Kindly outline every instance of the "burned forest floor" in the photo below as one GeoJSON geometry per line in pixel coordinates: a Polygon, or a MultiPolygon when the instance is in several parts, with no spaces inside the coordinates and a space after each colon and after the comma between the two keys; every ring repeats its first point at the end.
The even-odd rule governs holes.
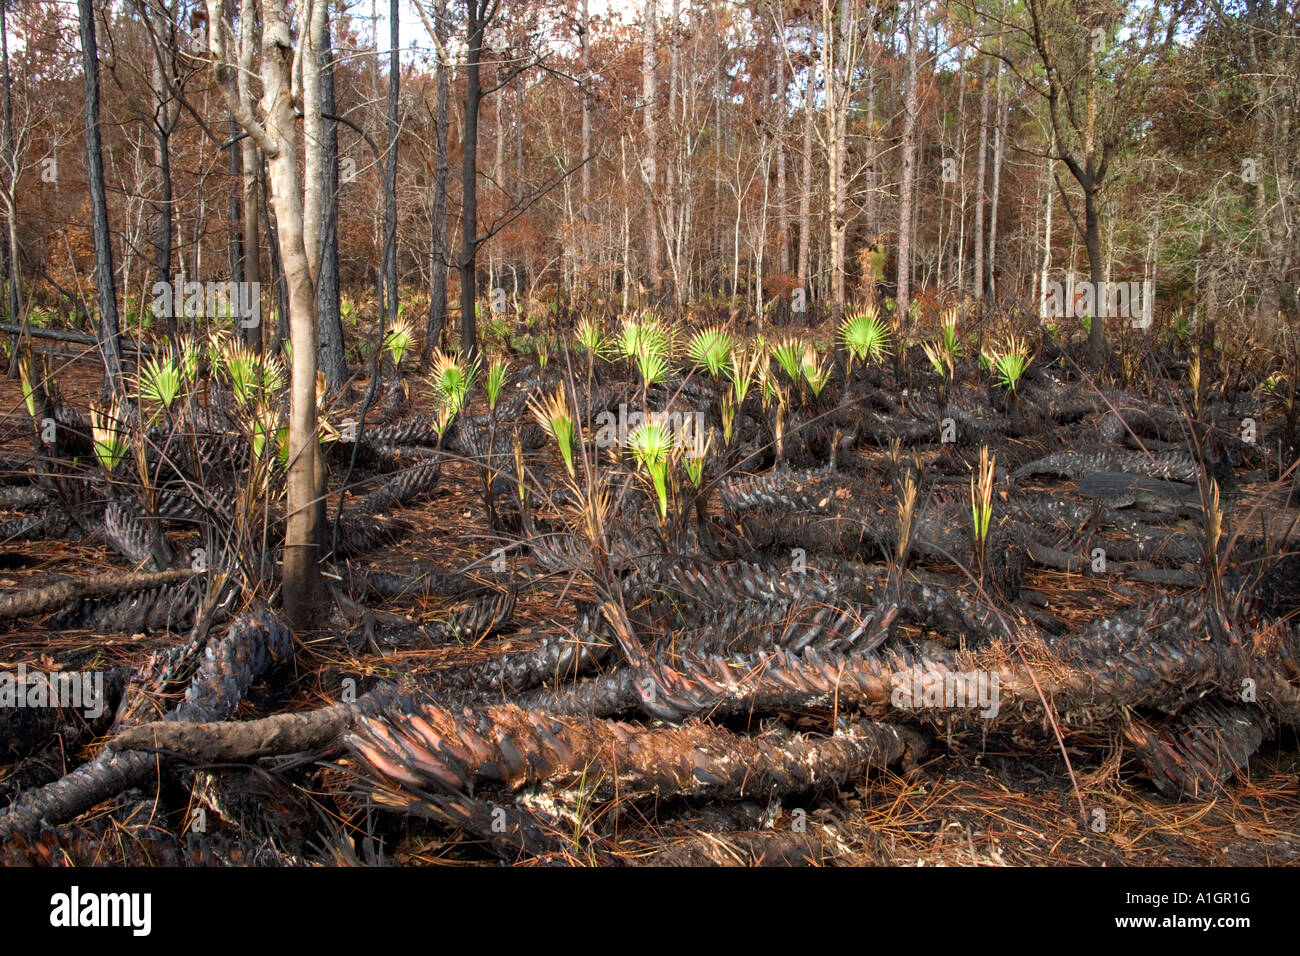
{"type": "MultiPolygon", "coordinates": [[[[442,865],[1286,865],[1300,862],[1300,510],[1295,481],[1296,428],[1260,376],[1219,388],[1208,365],[1189,387],[1187,356],[1153,353],[1136,380],[1095,385],[1069,351],[1040,345],[1016,390],[997,387],[970,354],[941,376],[917,349],[875,362],[814,354],[804,341],[792,374],[764,353],[746,396],[672,346],[660,377],[625,359],[513,356],[494,410],[483,393],[489,357],[449,417],[446,367],[390,361],[368,405],[366,368],[325,408],[329,546],[320,624],[292,633],[276,611],[284,506],[270,428],[249,425],[236,378],[223,379],[217,357],[201,359],[189,407],[115,409],[124,455],[108,470],[95,447],[101,368],[93,352],[37,348],[29,369],[41,387],[0,379],[0,673],[53,682],[55,674],[102,675],[103,714],[66,706],[0,706],[0,860],[7,864],[442,865]],[[678,413],[660,503],[654,450],[636,455],[627,409],[678,413]],[[572,478],[546,414],[555,395],[578,425],[572,478]],[[986,501],[988,530],[979,536],[971,499],[986,501]]],[[[270,383],[259,407],[283,415],[284,396],[270,383]]],[[[731,374],[750,357],[734,343],[731,374]]]]}

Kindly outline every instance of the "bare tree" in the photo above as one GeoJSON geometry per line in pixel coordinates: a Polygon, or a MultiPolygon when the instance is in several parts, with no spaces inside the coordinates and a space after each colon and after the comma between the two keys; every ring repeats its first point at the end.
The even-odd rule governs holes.
{"type": "MultiPolygon", "coordinates": [[[[215,78],[230,109],[248,134],[255,138],[268,161],[270,189],[288,297],[288,317],[291,342],[291,393],[287,479],[288,508],[283,566],[282,598],[286,616],[295,627],[310,626],[320,607],[321,580],[319,562],[323,525],[324,472],[320,456],[316,414],[317,324],[313,263],[308,259],[304,237],[304,197],[297,166],[298,140],[294,105],[302,90],[295,88],[295,57],[291,16],[283,0],[262,0],[261,65],[262,92],[260,121],[238,95],[225,24],[226,0],[207,0],[209,44],[215,78]]],[[[321,149],[318,141],[307,149],[321,149]]]]}
{"type": "Polygon", "coordinates": [[[904,126],[902,140],[903,170],[900,188],[898,235],[898,262],[896,308],[899,321],[904,321],[909,314],[912,255],[912,226],[913,192],[915,176],[916,136],[918,101],[917,88],[918,80],[917,29],[919,0],[910,0],[907,25],[906,89],[904,103],[904,126]]]}
{"type": "Polygon", "coordinates": [[[83,69],[85,137],[95,259],[97,297],[100,314],[98,337],[105,367],[105,392],[124,392],[121,366],[117,302],[115,293],[113,259],[104,177],[102,146],[99,127],[99,68],[93,0],[78,0],[78,7],[83,69]]]}

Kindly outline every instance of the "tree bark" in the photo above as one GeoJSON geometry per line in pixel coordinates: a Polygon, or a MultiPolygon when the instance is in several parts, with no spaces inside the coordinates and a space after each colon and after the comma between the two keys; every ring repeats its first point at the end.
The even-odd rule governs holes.
{"type": "MultiPolygon", "coordinates": [[[[318,363],[326,378],[327,386],[332,392],[343,386],[348,377],[340,305],[338,224],[339,165],[338,144],[338,125],[335,120],[325,119],[323,125],[322,201],[323,207],[320,265],[317,283],[317,310],[319,349],[318,363]]],[[[321,111],[329,116],[336,115],[335,90],[335,60],[328,23],[321,33],[321,111]]]]}
{"type": "Polygon", "coordinates": [[[898,261],[896,313],[900,324],[908,320],[911,289],[911,265],[913,190],[915,179],[915,155],[918,100],[917,91],[918,78],[917,59],[917,28],[918,0],[910,0],[907,30],[906,87],[902,144],[903,158],[903,170],[900,188],[898,261]]]}
{"type": "Polygon", "coordinates": [[[976,184],[974,244],[974,296],[977,301],[982,301],[984,297],[984,229],[986,164],[990,99],[989,72],[990,61],[985,56],[981,76],[981,105],[976,184]]]}
{"type": "Polygon", "coordinates": [[[384,177],[385,201],[385,229],[384,252],[387,319],[390,326],[396,322],[398,310],[397,215],[396,192],[398,147],[398,115],[400,72],[400,0],[390,0],[390,59],[387,101],[387,150],[384,177]]]}
{"type": "Polygon", "coordinates": [[[657,137],[656,107],[657,91],[656,0],[645,0],[643,12],[642,61],[642,100],[644,141],[642,164],[642,175],[645,187],[644,226],[645,232],[647,283],[652,300],[658,290],[660,263],[657,222],[654,197],[657,186],[657,137]]]}
{"type": "Polygon", "coordinates": [[[483,0],[465,0],[467,15],[466,83],[462,173],[462,245],[459,259],[461,319],[461,352],[470,361],[476,356],[476,318],[475,314],[477,233],[477,158],[479,115],[482,98],[480,75],[481,50],[485,26],[483,0]]]}
{"type": "Polygon", "coordinates": [[[114,282],[113,258],[109,225],[99,124],[99,77],[94,5],[91,0],[78,0],[85,100],[84,111],[85,137],[94,247],[98,305],[100,310],[99,341],[105,367],[105,394],[114,393],[124,394],[119,343],[119,324],[114,282]]]}
{"type": "Polygon", "coordinates": [[[449,32],[447,28],[447,0],[437,0],[434,11],[435,30],[440,47],[436,69],[435,163],[432,220],[432,257],[430,301],[423,356],[426,362],[431,351],[439,345],[446,323],[447,295],[446,285],[450,262],[447,223],[447,200],[449,165],[447,156],[450,103],[450,65],[444,58],[445,47],[449,32]]]}

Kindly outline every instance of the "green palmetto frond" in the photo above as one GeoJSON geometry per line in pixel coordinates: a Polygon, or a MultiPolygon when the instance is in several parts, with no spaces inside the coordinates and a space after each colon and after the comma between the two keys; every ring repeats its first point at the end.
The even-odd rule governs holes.
{"type": "Polygon", "coordinates": [[[610,345],[604,336],[600,321],[589,317],[584,317],[574,326],[574,339],[579,348],[594,358],[606,358],[610,345]]]}
{"type": "Polygon", "coordinates": [[[399,318],[385,336],[383,342],[383,348],[388,351],[395,366],[400,365],[403,357],[411,348],[414,342],[413,328],[409,320],[405,318],[399,318]]]}
{"type": "Polygon", "coordinates": [[[254,457],[261,458],[268,447],[268,442],[275,452],[275,459],[282,469],[287,467],[289,447],[289,427],[281,423],[281,418],[264,398],[250,411],[251,421],[252,446],[254,457]]]}
{"type": "Polygon", "coordinates": [[[240,403],[246,405],[254,403],[265,393],[273,393],[282,388],[285,382],[284,364],[273,355],[259,355],[247,346],[232,340],[225,340],[220,347],[220,362],[233,394],[240,403]]]}
{"type": "Polygon", "coordinates": [[[22,394],[30,415],[34,419],[36,418],[35,389],[32,383],[33,373],[30,354],[25,351],[19,354],[19,370],[21,381],[22,394]]]}
{"type": "Polygon", "coordinates": [[[938,375],[948,375],[948,368],[945,354],[941,346],[937,343],[933,343],[925,340],[921,345],[924,353],[938,375]]]}
{"type": "Polygon", "coordinates": [[[772,355],[790,380],[797,383],[801,379],[802,365],[802,357],[805,347],[803,342],[796,337],[789,337],[772,348],[772,355]]]}
{"type": "Polygon", "coordinates": [[[661,521],[666,518],[667,504],[667,479],[669,459],[673,449],[673,437],[671,431],[660,422],[650,421],[640,425],[628,436],[627,446],[638,468],[650,478],[658,500],[659,516],[661,521]]]}
{"type": "Polygon", "coordinates": [[[202,349],[192,336],[185,336],[180,339],[179,358],[178,367],[185,381],[192,385],[196,383],[202,354],[202,349]]]}
{"type": "Polygon", "coordinates": [[[180,366],[173,358],[152,358],[142,366],[138,375],[138,389],[141,399],[169,411],[182,393],[183,375],[180,366]]]}
{"type": "Polygon", "coordinates": [[[508,376],[508,366],[502,361],[498,359],[493,359],[490,364],[485,378],[484,389],[490,409],[495,410],[501,392],[508,376]]]}
{"type": "Polygon", "coordinates": [[[870,360],[878,362],[888,355],[890,350],[890,335],[888,326],[880,319],[877,308],[870,303],[844,319],[839,331],[841,342],[852,358],[862,361],[870,360]]]}
{"type": "Polygon", "coordinates": [[[1014,393],[1031,362],[1031,353],[1027,343],[1021,338],[1011,335],[1003,345],[990,353],[990,361],[994,377],[998,384],[1014,393]]]}
{"type": "Polygon", "coordinates": [[[670,343],[668,334],[661,323],[655,316],[648,314],[641,318],[625,317],[615,347],[618,355],[635,363],[643,356],[655,355],[660,356],[667,362],[670,357],[670,343]]]}
{"type": "Polygon", "coordinates": [[[815,397],[819,395],[829,381],[832,372],[833,366],[829,355],[819,361],[815,348],[810,345],[805,348],[801,361],[801,374],[815,397]]]}
{"type": "Polygon", "coordinates": [[[698,447],[699,436],[695,436],[698,452],[692,455],[691,450],[679,444],[676,449],[681,458],[681,467],[691,485],[698,490],[701,485],[708,453],[711,447],[712,435],[704,439],[702,447],[698,447]]]}
{"type": "Polygon", "coordinates": [[[987,445],[981,449],[978,472],[972,475],[970,482],[970,495],[974,538],[978,550],[982,553],[991,521],[995,458],[990,457],[987,445]]]}
{"type": "Polygon", "coordinates": [[[735,406],[739,407],[745,400],[753,383],[757,380],[765,358],[765,350],[761,347],[755,347],[747,350],[741,346],[736,346],[732,349],[729,363],[725,369],[725,373],[732,385],[732,394],[735,406]]]}
{"type": "Polygon", "coordinates": [[[963,347],[957,330],[958,308],[951,307],[943,313],[941,320],[942,325],[941,344],[945,352],[955,360],[961,358],[963,347]]]}
{"type": "Polygon", "coordinates": [[[95,456],[105,471],[111,473],[127,454],[128,447],[126,419],[116,397],[105,411],[92,407],[90,412],[93,446],[95,456]]]}
{"type": "Polygon", "coordinates": [[[577,436],[577,427],[562,386],[558,386],[550,397],[539,402],[535,399],[529,402],[529,407],[537,423],[556,441],[567,472],[571,478],[575,476],[573,457],[573,446],[577,436]]]}
{"type": "Polygon", "coordinates": [[[445,431],[448,424],[463,408],[477,373],[477,364],[464,362],[459,356],[439,349],[433,353],[429,380],[439,401],[438,418],[440,431],[445,431]]]}
{"type": "Polygon", "coordinates": [[[733,341],[729,333],[718,325],[696,332],[687,345],[687,352],[695,366],[704,370],[715,379],[720,377],[730,365],[733,341]]]}

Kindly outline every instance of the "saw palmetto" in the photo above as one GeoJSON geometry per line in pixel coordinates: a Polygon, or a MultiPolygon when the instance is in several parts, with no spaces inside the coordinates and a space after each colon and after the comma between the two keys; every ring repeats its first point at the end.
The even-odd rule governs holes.
{"type": "Polygon", "coordinates": [[[403,357],[410,350],[414,343],[413,328],[411,322],[405,318],[399,318],[385,336],[383,342],[383,347],[389,354],[395,367],[400,365],[403,357]]]}
{"type": "Polygon", "coordinates": [[[561,384],[549,397],[539,401],[535,399],[529,402],[529,407],[536,421],[556,442],[566,469],[570,477],[575,477],[573,454],[573,448],[577,435],[577,427],[561,384]]]}
{"type": "Polygon", "coordinates": [[[673,437],[671,431],[660,422],[653,421],[642,424],[628,435],[627,446],[638,468],[650,479],[656,493],[660,521],[665,520],[667,511],[667,483],[669,462],[673,447],[673,437]]]}
{"type": "Polygon", "coordinates": [[[477,373],[477,364],[465,362],[457,355],[437,349],[432,356],[429,380],[439,403],[437,414],[439,432],[444,433],[451,421],[463,408],[477,373]]]}
{"type": "Polygon", "coordinates": [[[137,376],[138,391],[142,401],[152,404],[165,411],[169,411],[181,396],[184,377],[180,363],[169,357],[161,358],[154,357],[142,365],[137,376]]]}
{"type": "Polygon", "coordinates": [[[129,449],[128,434],[125,415],[116,397],[105,410],[92,407],[90,413],[94,455],[106,472],[112,473],[120,462],[124,459],[129,449]]]}
{"type": "Polygon", "coordinates": [[[888,327],[879,317],[878,311],[874,305],[868,304],[846,317],[843,321],[839,330],[840,341],[852,359],[863,361],[870,360],[879,362],[890,353],[890,335],[888,327]]]}
{"type": "Polygon", "coordinates": [[[484,390],[490,410],[495,411],[501,393],[508,376],[508,366],[501,359],[495,358],[490,363],[484,381],[484,390]]]}
{"type": "Polygon", "coordinates": [[[733,341],[729,333],[720,326],[712,326],[696,333],[688,342],[687,352],[696,367],[702,369],[715,379],[720,378],[728,368],[733,350],[733,341]]]}

